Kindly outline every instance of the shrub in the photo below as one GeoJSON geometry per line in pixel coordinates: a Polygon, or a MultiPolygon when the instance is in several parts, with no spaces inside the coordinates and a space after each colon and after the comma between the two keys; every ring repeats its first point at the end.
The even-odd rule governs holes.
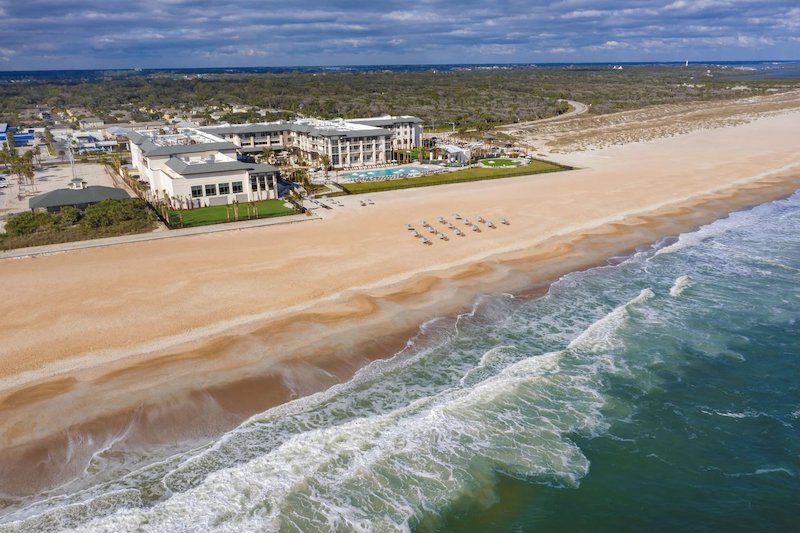
{"type": "Polygon", "coordinates": [[[152,222],[152,215],[143,201],[139,199],[108,199],[88,207],[85,211],[83,217],[80,222],[82,226],[95,229],[103,227],[113,226],[125,222],[134,222],[132,225],[141,224],[148,224],[152,222]]]}
{"type": "Polygon", "coordinates": [[[46,230],[52,228],[55,223],[54,217],[48,213],[37,213],[28,212],[15,215],[9,218],[6,223],[6,231],[9,236],[18,236],[31,234],[41,230],[46,230]]]}
{"type": "Polygon", "coordinates": [[[80,211],[72,206],[67,206],[62,208],[59,214],[55,217],[57,223],[59,227],[64,228],[72,226],[78,223],[80,219],[80,211]]]}

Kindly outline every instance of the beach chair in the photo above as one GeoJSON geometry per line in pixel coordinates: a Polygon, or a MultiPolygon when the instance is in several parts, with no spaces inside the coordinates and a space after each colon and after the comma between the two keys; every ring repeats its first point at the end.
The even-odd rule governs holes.
{"type": "Polygon", "coordinates": [[[491,229],[496,229],[496,227],[493,222],[489,221],[490,222],[487,222],[488,227],[493,228],[491,229]]]}
{"type": "Polygon", "coordinates": [[[414,227],[410,224],[406,224],[406,229],[410,231],[414,230],[414,227]]]}
{"type": "Polygon", "coordinates": [[[501,217],[500,222],[505,225],[510,225],[510,222],[506,219],[501,217]]]}
{"type": "Polygon", "coordinates": [[[472,228],[473,231],[477,232],[481,232],[480,228],[476,225],[473,225],[472,228]]]}
{"type": "Polygon", "coordinates": [[[459,215],[461,214],[456,213],[455,212],[454,217],[456,220],[460,220],[463,218],[459,215]]]}

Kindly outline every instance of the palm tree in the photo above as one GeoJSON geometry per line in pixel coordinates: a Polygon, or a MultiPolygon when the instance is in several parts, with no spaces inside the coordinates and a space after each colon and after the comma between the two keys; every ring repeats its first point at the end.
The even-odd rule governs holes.
{"type": "Polygon", "coordinates": [[[319,158],[320,162],[323,166],[325,179],[327,180],[328,176],[328,172],[330,164],[330,157],[327,153],[322,153],[319,158]]]}
{"type": "Polygon", "coordinates": [[[15,144],[14,137],[14,132],[9,129],[6,134],[6,149],[12,156],[16,155],[16,150],[14,144],[15,144]]]}
{"type": "Polygon", "coordinates": [[[33,182],[34,171],[33,170],[33,165],[30,159],[22,157],[11,157],[10,164],[10,168],[11,172],[17,175],[18,181],[20,187],[27,181],[33,182]]]}

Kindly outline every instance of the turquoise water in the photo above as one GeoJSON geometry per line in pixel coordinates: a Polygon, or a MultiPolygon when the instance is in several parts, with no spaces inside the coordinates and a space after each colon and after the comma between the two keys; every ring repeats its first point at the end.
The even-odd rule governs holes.
{"type": "Polygon", "coordinates": [[[79,531],[396,531],[793,531],[800,526],[800,196],[795,196],[731,216],[676,239],[666,239],[619,263],[564,276],[541,298],[528,300],[505,295],[483,295],[469,314],[432,320],[393,359],[372,363],[348,383],[260,414],[207,446],[181,451],[130,473],[113,470],[113,457],[98,456],[94,469],[115,472],[59,491],[6,514],[1,530],[41,531],[73,528],[79,531]]]}
{"type": "Polygon", "coordinates": [[[430,170],[425,167],[412,166],[414,167],[394,167],[370,170],[363,170],[346,172],[342,173],[342,177],[353,180],[358,179],[381,179],[395,177],[409,177],[422,175],[430,170]]]}

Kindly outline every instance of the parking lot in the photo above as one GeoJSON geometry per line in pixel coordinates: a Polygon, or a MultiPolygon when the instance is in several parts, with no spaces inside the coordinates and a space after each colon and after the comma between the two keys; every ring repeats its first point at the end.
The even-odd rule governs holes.
{"type": "MultiPolygon", "coordinates": [[[[67,188],[70,181],[73,177],[70,164],[47,164],[34,170],[34,185],[24,184],[20,186],[15,175],[0,174],[6,178],[0,182],[8,185],[4,187],[0,186],[0,232],[4,231],[5,219],[11,215],[29,210],[28,202],[31,197],[60,188],[67,188]]],[[[75,165],[75,175],[83,180],[89,185],[117,186],[106,172],[103,165],[92,163],[81,163],[75,165]]]]}

